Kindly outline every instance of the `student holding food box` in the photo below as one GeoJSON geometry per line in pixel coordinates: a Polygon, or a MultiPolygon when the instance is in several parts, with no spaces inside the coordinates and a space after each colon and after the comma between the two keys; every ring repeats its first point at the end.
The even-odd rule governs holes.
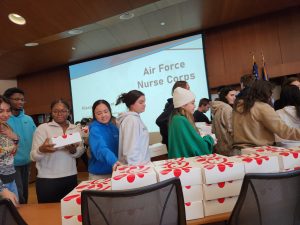
{"type": "Polygon", "coordinates": [[[76,139],[77,134],[80,133],[80,129],[75,125],[70,123],[68,119],[70,112],[70,106],[65,100],[56,100],[51,105],[51,118],[49,122],[42,124],[37,128],[33,138],[33,143],[31,153],[32,160],[36,161],[36,167],[38,171],[36,185],[37,198],[39,203],[59,202],[64,196],[76,187],[77,183],[77,177],[76,158],[80,157],[84,150],[82,140],[80,136],[76,139]],[[59,145],[62,147],[57,148],[59,145]]]}

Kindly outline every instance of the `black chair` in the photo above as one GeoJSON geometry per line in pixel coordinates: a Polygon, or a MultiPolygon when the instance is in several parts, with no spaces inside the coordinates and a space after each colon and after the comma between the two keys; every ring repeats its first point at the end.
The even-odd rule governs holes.
{"type": "Polygon", "coordinates": [[[269,174],[247,174],[245,175],[241,190],[240,195],[231,215],[228,224],[231,225],[300,225],[300,171],[291,171],[293,172],[288,172],[269,174]]]}
{"type": "Polygon", "coordinates": [[[6,199],[1,199],[0,202],[0,225],[27,225],[27,224],[23,219],[18,212],[16,208],[10,200],[6,199]]]}
{"type": "Polygon", "coordinates": [[[173,178],[168,180],[144,187],[135,189],[118,191],[106,191],[86,190],[82,192],[81,200],[82,204],[81,205],[83,225],[118,225],[122,224],[135,225],[179,225],[186,224],[185,210],[182,190],[180,180],[177,178],[173,178]]]}

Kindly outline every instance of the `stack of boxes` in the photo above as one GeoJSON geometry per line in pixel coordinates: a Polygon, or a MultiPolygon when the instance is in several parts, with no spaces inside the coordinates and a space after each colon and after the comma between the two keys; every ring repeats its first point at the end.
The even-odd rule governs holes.
{"type": "Polygon", "coordinates": [[[194,157],[189,159],[189,161],[193,161],[202,170],[203,182],[203,194],[204,198],[203,202],[204,208],[204,215],[207,216],[228,212],[231,212],[237,200],[240,190],[245,172],[244,171],[244,163],[234,161],[227,157],[215,154],[194,157]]]}
{"type": "Polygon", "coordinates": [[[62,199],[61,200],[61,209],[62,221],[62,225],[80,225],[82,224],[81,215],[81,192],[84,190],[111,190],[111,179],[109,178],[107,179],[101,179],[97,180],[85,181],[81,182],[78,186],[62,199]]]}
{"type": "Polygon", "coordinates": [[[202,184],[202,180],[201,169],[189,161],[184,158],[180,158],[173,160],[167,160],[155,163],[155,168],[158,177],[158,181],[163,181],[173,177],[177,177],[180,178],[183,192],[184,201],[185,203],[186,219],[190,220],[204,217],[203,210],[203,203],[202,184]]]}
{"type": "Polygon", "coordinates": [[[256,153],[252,153],[252,154],[241,155],[230,157],[231,159],[235,161],[244,163],[245,169],[245,173],[275,173],[280,171],[277,156],[273,155],[261,155],[256,153]]]}
{"type": "Polygon", "coordinates": [[[245,173],[272,173],[300,168],[300,148],[287,149],[271,146],[244,148],[241,153],[246,155],[228,157],[214,154],[189,158],[182,158],[158,161],[144,165],[131,166],[129,165],[120,166],[113,173],[111,179],[102,179],[94,181],[86,181],[81,183],[71,192],[61,200],[62,225],[81,224],[81,191],[86,189],[97,190],[122,190],[142,187],[174,177],[180,178],[182,186],[186,212],[186,219],[190,220],[232,211],[237,200],[245,173]]]}
{"type": "Polygon", "coordinates": [[[278,158],[279,165],[279,169],[281,172],[293,170],[298,169],[300,168],[300,150],[296,148],[294,149],[287,149],[278,147],[270,146],[261,146],[263,147],[258,147],[248,148],[242,149],[242,154],[249,154],[253,153],[256,154],[270,156],[268,157],[274,156],[278,158]]]}

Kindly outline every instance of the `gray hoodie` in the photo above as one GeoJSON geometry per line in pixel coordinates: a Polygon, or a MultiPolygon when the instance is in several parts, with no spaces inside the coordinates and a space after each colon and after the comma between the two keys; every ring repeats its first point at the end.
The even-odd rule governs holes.
{"type": "Polygon", "coordinates": [[[119,162],[126,164],[132,164],[134,165],[138,164],[142,164],[150,162],[149,145],[149,133],[146,127],[142,121],[139,114],[135,112],[127,112],[120,115],[117,119],[117,123],[119,127],[119,162]]]}

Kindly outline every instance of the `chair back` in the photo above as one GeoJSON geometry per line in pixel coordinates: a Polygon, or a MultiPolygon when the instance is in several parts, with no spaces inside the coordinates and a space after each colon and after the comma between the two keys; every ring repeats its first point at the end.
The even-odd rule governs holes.
{"type": "Polygon", "coordinates": [[[81,200],[82,204],[82,215],[83,225],[118,225],[122,224],[139,225],[179,225],[186,224],[184,203],[180,180],[177,178],[173,178],[168,180],[151,185],[140,188],[127,190],[115,191],[106,191],[86,190],[82,192],[81,200]]]}
{"type": "Polygon", "coordinates": [[[27,225],[27,224],[23,219],[18,212],[16,208],[10,200],[6,199],[1,199],[0,202],[0,225],[27,225]]]}
{"type": "Polygon", "coordinates": [[[300,171],[287,172],[270,174],[246,174],[241,190],[240,195],[229,220],[229,225],[300,225],[300,171]]]}

